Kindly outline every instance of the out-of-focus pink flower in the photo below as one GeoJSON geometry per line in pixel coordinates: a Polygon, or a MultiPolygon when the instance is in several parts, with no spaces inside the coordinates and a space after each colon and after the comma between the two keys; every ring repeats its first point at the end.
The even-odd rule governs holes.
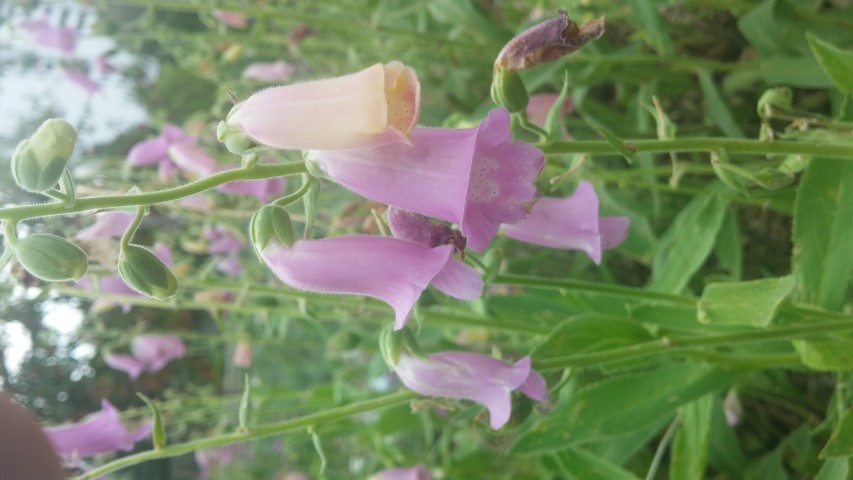
{"type": "Polygon", "coordinates": [[[150,436],[153,426],[150,421],[144,423],[132,432],[128,431],[121,421],[118,410],[104,398],[101,410],[76,423],[43,428],[58,454],[83,457],[120,450],[128,451],[133,449],[135,443],[150,436]]]}
{"type": "Polygon", "coordinates": [[[243,243],[237,236],[237,235],[228,228],[222,225],[215,225],[217,226],[204,228],[203,235],[208,241],[207,252],[211,254],[226,254],[234,252],[240,249],[243,243]]]}
{"type": "Polygon", "coordinates": [[[218,9],[213,11],[212,15],[219,20],[231,27],[239,29],[245,28],[247,26],[248,20],[246,15],[240,12],[221,10],[218,9]]]}
{"type": "Polygon", "coordinates": [[[210,471],[218,467],[230,464],[240,452],[240,446],[236,444],[232,444],[224,446],[194,451],[195,460],[200,469],[199,480],[204,480],[208,478],[210,471]]]}
{"type": "Polygon", "coordinates": [[[371,477],[369,480],[431,480],[432,476],[431,473],[426,470],[423,464],[420,464],[411,468],[399,468],[385,469],[371,477]]]}
{"type": "Polygon", "coordinates": [[[377,64],[359,72],[334,78],[275,87],[259,91],[233,108],[226,121],[227,126],[233,130],[240,131],[258,143],[282,149],[347,149],[403,140],[407,140],[418,119],[419,107],[419,84],[415,71],[399,62],[377,64]]]}
{"type": "Polygon", "coordinates": [[[175,126],[167,124],[163,128],[161,135],[135,144],[130,150],[128,154],[128,161],[131,165],[137,166],[158,164],[162,162],[170,161],[168,153],[169,148],[172,144],[184,142],[195,142],[195,138],[185,133],[179,128],[175,126]]]}
{"type": "Polygon", "coordinates": [[[185,197],[178,201],[179,204],[189,209],[201,211],[208,211],[212,209],[215,204],[210,198],[203,194],[197,194],[189,197],[185,197]]]}
{"type": "Polygon", "coordinates": [[[525,357],[514,364],[509,364],[486,355],[464,352],[444,352],[430,355],[428,359],[403,354],[399,357],[395,370],[402,383],[411,390],[429,396],[467,399],[481,403],[489,410],[491,427],[496,430],[500,428],[509,420],[511,413],[511,391],[518,390],[534,400],[543,401],[547,399],[547,386],[542,376],[531,368],[530,357],[525,357]]]}
{"type": "Polygon", "coordinates": [[[289,247],[271,241],[261,253],[262,258],[279,279],[286,284],[298,289],[312,292],[366,295],[384,301],[393,307],[396,313],[394,328],[399,330],[404,326],[411,310],[425,288],[447,267],[452,271],[444,274],[452,280],[432,283],[436,288],[453,297],[468,300],[478,297],[482,294],[482,279],[478,277],[479,292],[473,285],[460,285],[459,279],[473,279],[469,276],[456,274],[457,266],[468,267],[458,262],[450,262],[453,249],[452,245],[444,245],[433,248],[409,241],[379,236],[348,236],[316,240],[299,240],[289,247]]]}
{"type": "Polygon", "coordinates": [[[100,55],[96,58],[95,65],[99,72],[107,74],[108,73],[112,73],[116,70],[110,63],[106,56],[100,55]]]}
{"type": "Polygon", "coordinates": [[[505,109],[493,109],[477,129],[416,128],[411,146],[400,142],[368,148],[336,151],[310,151],[307,160],[330,179],[370,199],[458,224],[473,250],[481,251],[486,248],[502,223],[518,223],[525,218],[539,196],[534,184],[544,165],[544,154],[538,149],[525,143],[513,141],[510,130],[510,115],[505,109]]]}
{"type": "Polygon", "coordinates": [[[243,71],[242,76],[246,78],[266,82],[285,82],[290,79],[295,70],[293,66],[282,60],[270,63],[254,63],[250,65],[243,71]]]}
{"type": "Polygon", "coordinates": [[[217,262],[216,269],[233,277],[239,277],[244,272],[244,268],[242,263],[239,258],[235,255],[230,255],[217,262]]]}
{"type": "Polygon", "coordinates": [[[87,92],[87,95],[92,95],[100,90],[100,86],[92,80],[85,73],[75,70],[62,68],[61,71],[65,78],[87,92]]]}
{"type": "Polygon", "coordinates": [[[284,192],[286,185],[286,179],[282,177],[253,180],[244,180],[231,182],[220,185],[216,189],[221,192],[229,194],[254,196],[258,198],[264,205],[274,198],[280,196],[284,192]]]}
{"type": "Polygon", "coordinates": [[[251,367],[253,359],[253,353],[251,340],[247,338],[241,338],[236,345],[232,359],[232,363],[236,366],[242,368],[247,368],[251,367]]]}
{"type": "Polygon", "coordinates": [[[105,238],[120,238],[133,221],[135,214],[129,212],[119,211],[109,211],[95,214],[95,223],[89,227],[79,231],[74,237],[79,240],[97,240],[105,238]]]}
{"type": "Polygon", "coordinates": [[[185,346],[180,337],[172,335],[141,335],[134,338],[131,347],[131,355],[107,353],[104,357],[105,363],[112,368],[125,372],[134,380],[144,371],[155,372],[160,370],[169,362],[183,357],[185,353],[185,346]]]}
{"type": "MultiPolygon", "coordinates": [[[[553,93],[543,94],[532,95],[529,99],[526,111],[528,119],[533,123],[539,125],[544,125],[550,110],[559,97],[559,94],[553,93]]],[[[567,96],[564,101],[559,113],[561,117],[569,113],[573,110],[573,104],[571,99],[567,96]]]]}
{"type": "Polygon", "coordinates": [[[30,20],[19,22],[18,26],[27,32],[36,44],[43,47],[58,49],[67,55],[72,54],[76,47],[77,35],[74,29],[67,27],[54,27],[46,18],[42,18],[35,20],[30,20]]]}
{"type": "MultiPolygon", "coordinates": [[[[107,275],[98,278],[98,294],[140,296],[140,294],[126,285],[119,275],[107,275]]],[[[92,310],[96,312],[109,309],[116,305],[114,301],[103,298],[98,298],[92,304],[92,310]]],[[[93,290],[89,276],[85,276],[76,283],[76,287],[86,290],[93,290]]],[[[132,307],[130,303],[121,303],[123,313],[129,312],[132,307]]]]}
{"type": "Polygon", "coordinates": [[[199,146],[192,142],[175,142],[168,146],[167,152],[169,159],[180,169],[186,172],[190,172],[198,176],[207,176],[217,172],[219,168],[215,160],[199,146]]]}
{"type": "Polygon", "coordinates": [[[599,200],[590,182],[582,182],[571,196],[563,198],[541,198],[525,221],[519,224],[507,225],[503,228],[504,233],[511,238],[538,245],[556,248],[581,250],[587,254],[596,264],[600,263],[602,250],[616,247],[626,238],[630,220],[626,217],[599,217],[599,200]]]}

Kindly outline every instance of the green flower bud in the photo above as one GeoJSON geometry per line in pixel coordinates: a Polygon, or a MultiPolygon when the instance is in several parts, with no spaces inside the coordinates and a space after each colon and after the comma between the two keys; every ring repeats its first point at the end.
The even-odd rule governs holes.
{"type": "Polygon", "coordinates": [[[296,240],[295,232],[288,214],[284,208],[276,205],[266,205],[255,213],[250,222],[250,240],[259,256],[272,238],[290,247],[296,240]]]}
{"type": "Polygon", "coordinates": [[[380,335],[380,341],[379,345],[381,354],[385,362],[392,371],[395,369],[397,362],[399,358],[403,343],[403,339],[401,334],[399,335],[389,327],[383,330],[380,335]]]}
{"type": "Polygon", "coordinates": [[[77,281],[84,275],[88,267],[88,261],[86,253],[76,245],[61,237],[51,234],[38,233],[14,242],[12,247],[16,257],[22,266],[31,274],[46,281],[77,281]]]}
{"type": "MultiPolygon", "coordinates": [[[[238,155],[245,155],[249,150],[255,146],[255,142],[241,130],[237,127],[229,125],[224,121],[221,121],[217,127],[217,137],[220,142],[224,143],[227,149],[231,152],[238,155]]],[[[239,108],[238,104],[235,108],[239,108]]]]}
{"type": "Polygon", "coordinates": [[[511,113],[518,113],[525,110],[529,101],[529,96],[525,86],[519,75],[515,72],[496,68],[493,74],[493,81],[491,87],[491,95],[494,102],[498,105],[505,108],[511,113]]]}
{"type": "Polygon", "coordinates": [[[73,152],[77,136],[75,129],[68,123],[61,119],[49,119],[42,124],[32,137],[19,143],[13,155],[11,163],[13,177],[18,185],[25,190],[33,192],[44,192],[54,187],[60,179],[64,171],[69,158],[73,152]]]}
{"type": "Polygon", "coordinates": [[[162,300],[172,297],[176,292],[178,284],[176,278],[169,268],[153,253],[147,249],[138,245],[129,245],[121,250],[118,262],[118,272],[126,284],[133,289],[154,299],[162,300]]]}
{"type": "Polygon", "coordinates": [[[760,117],[764,119],[771,118],[774,112],[792,112],[792,89],[785,87],[776,87],[767,90],[762,94],[758,101],[757,108],[757,112],[760,117]]]}

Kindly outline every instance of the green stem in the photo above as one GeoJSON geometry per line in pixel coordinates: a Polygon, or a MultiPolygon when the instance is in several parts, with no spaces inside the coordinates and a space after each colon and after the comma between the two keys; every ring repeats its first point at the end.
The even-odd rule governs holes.
{"type": "Polygon", "coordinates": [[[195,440],[179,444],[173,444],[157,450],[151,450],[123,457],[91,470],[84,474],[74,478],[74,480],[90,480],[146,461],[183,455],[197,450],[212,448],[234,443],[240,443],[274,435],[293,430],[336,421],[357,414],[375,410],[403,403],[417,398],[417,394],[410,391],[401,391],[392,394],[343,406],[285,421],[257,426],[250,427],[247,431],[224,434],[195,440]]]}
{"type": "Polygon", "coordinates": [[[695,306],[698,298],[690,296],[678,295],[652,291],[640,288],[598,283],[572,279],[550,279],[538,277],[509,274],[496,275],[493,283],[509,285],[562,289],[573,291],[585,291],[631,297],[641,300],[661,301],[672,303],[695,306]]]}
{"type": "Polygon", "coordinates": [[[853,332],[853,322],[849,318],[845,321],[813,322],[783,326],[765,330],[741,333],[677,338],[665,337],[661,339],[593,353],[546,358],[536,362],[536,369],[548,370],[591,365],[631,359],[638,359],[667,354],[680,354],[689,355],[691,351],[704,347],[724,347],[739,343],[767,342],[777,340],[787,340],[811,337],[834,333],[853,332]]]}
{"type": "Polygon", "coordinates": [[[313,176],[306,174],[305,177],[306,179],[300,189],[295,192],[291,194],[274,201],[273,204],[284,207],[298,200],[304,196],[308,191],[311,186],[316,180],[313,176]]]}
{"type": "MultiPolygon", "coordinates": [[[[659,153],[701,151],[710,152],[715,149],[721,148],[732,154],[780,155],[793,154],[815,155],[836,158],[853,159],[853,145],[798,141],[782,141],[766,142],[759,140],[701,137],[664,140],[652,140],[648,139],[632,140],[623,140],[627,145],[632,145],[637,153],[659,153]]],[[[619,151],[607,141],[588,141],[556,142],[536,145],[547,154],[581,153],[605,155],[622,155],[619,151]]]]}
{"type": "Polygon", "coordinates": [[[19,206],[0,209],[0,220],[20,220],[47,216],[82,212],[92,210],[151,205],[176,200],[202,192],[231,181],[263,179],[303,173],[307,172],[303,162],[272,165],[256,165],[250,169],[240,168],[219,172],[208,177],[176,187],[155,192],[112,196],[98,196],[79,198],[72,208],[66,208],[64,204],[59,202],[35,205],[19,206]]]}
{"type": "Polygon", "coordinates": [[[658,470],[664,454],[679,428],[681,424],[680,418],[676,417],[670,424],[660,442],[657,448],[644,480],[653,480],[656,478],[658,470]]]}
{"type": "Polygon", "coordinates": [[[137,208],[137,212],[133,220],[123,234],[120,240],[120,248],[122,251],[126,249],[135,233],[142,221],[145,215],[146,211],[146,207],[141,206],[137,208]]]}

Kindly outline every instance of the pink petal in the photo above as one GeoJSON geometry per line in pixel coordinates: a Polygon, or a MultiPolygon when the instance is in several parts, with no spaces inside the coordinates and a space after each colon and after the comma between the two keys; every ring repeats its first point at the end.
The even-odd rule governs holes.
{"type": "Polygon", "coordinates": [[[217,264],[216,269],[229,275],[233,277],[239,277],[244,272],[244,268],[242,263],[238,257],[234,256],[230,256],[223,259],[217,264]]]}
{"type": "MultiPolygon", "coordinates": [[[[559,97],[558,93],[549,93],[545,94],[539,94],[530,96],[526,111],[529,121],[540,126],[544,125],[550,110],[559,97]]],[[[560,117],[570,113],[573,109],[572,99],[567,96],[560,110],[560,117]]]]}
{"type": "Polygon", "coordinates": [[[525,221],[518,224],[505,226],[504,231],[507,236],[530,243],[556,248],[581,250],[591,257],[596,264],[600,262],[602,245],[601,236],[599,232],[598,199],[590,182],[582,182],[570,197],[562,198],[541,198],[525,221]]]}
{"type": "Polygon", "coordinates": [[[391,205],[388,210],[387,215],[388,224],[394,238],[398,238],[415,242],[431,247],[448,244],[448,240],[452,237],[453,231],[450,226],[444,223],[437,223],[433,222],[426,216],[391,205]]]}
{"type": "Polygon", "coordinates": [[[448,261],[454,247],[448,245],[431,248],[408,241],[376,236],[350,236],[343,237],[296,241],[290,248],[272,241],[261,254],[263,259],[281,281],[295,288],[312,292],[366,295],[382,300],[395,309],[395,329],[401,329],[405,324],[409,313],[423,291],[448,261]]]}
{"type": "Polygon", "coordinates": [[[89,96],[100,90],[100,85],[91,80],[90,76],[76,70],[64,69],[61,70],[66,79],[85,90],[89,96]]]}
{"type": "Polygon", "coordinates": [[[465,352],[444,352],[431,355],[425,359],[404,354],[400,356],[395,370],[402,383],[412,390],[424,395],[441,397],[458,398],[476,401],[486,406],[490,413],[490,424],[493,429],[499,429],[508,421],[511,413],[511,401],[510,392],[520,387],[530,376],[530,358],[526,357],[512,365],[485,355],[465,352]]]}
{"type": "Polygon", "coordinates": [[[120,211],[108,211],[95,214],[95,223],[89,227],[79,231],[74,237],[79,240],[93,240],[109,238],[120,238],[132,222],[135,215],[133,213],[120,211]]]}
{"type": "Polygon", "coordinates": [[[128,154],[128,162],[134,166],[150,165],[159,163],[168,160],[168,151],[169,141],[165,138],[160,136],[137,143],[131,149],[128,154]]]}
{"type": "Polygon", "coordinates": [[[76,46],[77,36],[75,29],[64,27],[55,27],[49,23],[48,19],[42,18],[37,20],[31,20],[19,22],[18,26],[28,32],[34,43],[42,47],[58,49],[68,55],[74,52],[76,46]]]}
{"type": "Polygon", "coordinates": [[[159,242],[154,245],[152,251],[155,255],[168,266],[172,267],[173,263],[171,251],[167,245],[163,243],[159,242]]]}
{"type": "Polygon", "coordinates": [[[282,195],[286,186],[286,179],[282,177],[278,178],[274,178],[254,180],[247,180],[230,182],[219,186],[216,189],[221,192],[229,194],[254,196],[258,198],[261,203],[267,203],[274,198],[282,195]]]}
{"type": "Polygon", "coordinates": [[[599,220],[599,227],[601,238],[601,249],[607,249],[614,248],[620,244],[626,239],[630,225],[630,218],[622,216],[612,216],[610,217],[601,217],[599,220]]]}
{"type": "Polygon", "coordinates": [[[242,72],[242,77],[267,82],[285,82],[291,77],[295,70],[293,66],[282,60],[271,63],[254,63],[250,65],[242,72]]]}
{"type": "Polygon", "coordinates": [[[110,353],[103,356],[105,364],[111,368],[127,373],[134,381],[145,369],[145,365],[134,357],[129,355],[115,354],[110,353]]]}
{"type": "Polygon", "coordinates": [[[183,141],[172,143],[168,149],[168,156],[174,162],[176,166],[185,171],[193,173],[199,176],[208,176],[220,170],[215,160],[200,147],[193,142],[183,141]]]}
{"type": "Polygon", "coordinates": [[[526,381],[517,389],[532,399],[539,401],[545,401],[548,397],[548,392],[547,385],[541,374],[531,369],[526,381]]]}
{"type": "Polygon", "coordinates": [[[102,407],[100,411],[89,416],[77,423],[43,428],[59,455],[73,455],[83,457],[120,450],[131,451],[135,442],[150,435],[152,428],[150,423],[142,425],[135,432],[128,432],[120,419],[118,410],[106,400],[102,400],[102,407]]]}
{"type": "Polygon", "coordinates": [[[407,137],[417,121],[419,94],[419,85],[413,71],[398,62],[392,62],[386,65],[377,64],[357,73],[334,78],[270,88],[256,93],[234,108],[226,121],[228,125],[239,128],[255,141],[268,146],[285,149],[340,149],[391,142],[407,137]]]}
{"type": "Polygon", "coordinates": [[[213,227],[208,227],[203,230],[203,235],[209,242],[207,252],[211,254],[225,254],[235,252],[241,248],[243,242],[228,228],[221,225],[213,227]]]}
{"type": "Polygon", "coordinates": [[[420,464],[412,468],[399,468],[385,469],[371,477],[369,480],[431,480],[432,476],[430,472],[426,471],[423,464],[420,464]]]}
{"type": "Polygon", "coordinates": [[[483,293],[484,283],[480,273],[471,267],[457,260],[451,258],[444,267],[432,280],[431,285],[446,294],[452,297],[463,300],[472,300],[480,297],[483,293]]]}
{"type": "Polygon", "coordinates": [[[184,356],[186,348],[180,337],[172,335],[141,335],[134,338],[131,347],[132,355],[142,363],[147,371],[154,372],[161,370],[167,363],[173,360],[181,358],[184,356]]]}

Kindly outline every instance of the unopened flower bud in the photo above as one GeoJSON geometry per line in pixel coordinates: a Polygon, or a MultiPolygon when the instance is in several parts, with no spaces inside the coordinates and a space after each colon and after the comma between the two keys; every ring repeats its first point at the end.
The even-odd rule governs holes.
{"type": "Polygon", "coordinates": [[[786,87],[776,87],[766,90],[760,97],[757,104],[757,112],[760,117],[764,119],[772,117],[774,112],[792,112],[792,92],[790,88],[786,87]]]}
{"type": "MultiPolygon", "coordinates": [[[[255,146],[255,142],[241,130],[237,127],[229,125],[224,121],[221,121],[217,128],[217,139],[224,144],[229,151],[238,155],[244,155],[247,151],[255,146]]],[[[233,106],[232,112],[239,108],[241,104],[233,106]]]]}
{"type": "Polygon", "coordinates": [[[403,341],[402,335],[395,332],[390,328],[385,328],[380,335],[380,352],[385,362],[392,371],[395,369],[397,362],[399,358],[403,341]]]}
{"type": "Polygon", "coordinates": [[[258,255],[265,249],[270,240],[276,240],[287,246],[292,246],[296,239],[295,233],[287,211],[282,207],[275,205],[266,205],[256,212],[250,222],[250,239],[258,255]]]}
{"type": "Polygon", "coordinates": [[[137,291],[154,299],[163,300],[171,297],[176,293],[178,284],[175,276],[164,262],[157,257],[154,253],[145,248],[138,245],[127,245],[121,252],[118,263],[118,272],[127,285],[137,291]]]}
{"type": "Polygon", "coordinates": [[[565,11],[560,11],[560,16],[546,21],[530,28],[511,39],[500,52],[495,62],[495,70],[503,70],[516,71],[526,69],[552,61],[562,56],[578,50],[590,41],[601,37],[604,32],[604,16],[588,22],[580,26],[569,18],[565,11]]]}
{"type": "Polygon", "coordinates": [[[66,167],[68,160],[73,152],[77,136],[75,129],[67,122],[61,119],[49,119],[42,124],[32,137],[19,143],[13,155],[11,163],[13,177],[18,185],[25,190],[33,192],[44,192],[54,187],[60,179],[66,167]]]}
{"type": "Polygon", "coordinates": [[[15,256],[22,266],[31,274],[46,281],[77,281],[84,275],[88,268],[88,260],[84,251],[74,244],[63,238],[52,234],[37,233],[17,241],[13,245],[15,256]]]}
{"type": "Polygon", "coordinates": [[[241,338],[236,344],[232,360],[233,365],[241,368],[247,368],[251,367],[253,359],[253,353],[251,339],[249,338],[241,338]]]}
{"type": "Polygon", "coordinates": [[[515,72],[496,68],[493,73],[493,79],[491,87],[491,97],[496,104],[506,109],[511,113],[518,113],[526,110],[529,100],[529,96],[525,86],[519,75],[515,72]]]}

